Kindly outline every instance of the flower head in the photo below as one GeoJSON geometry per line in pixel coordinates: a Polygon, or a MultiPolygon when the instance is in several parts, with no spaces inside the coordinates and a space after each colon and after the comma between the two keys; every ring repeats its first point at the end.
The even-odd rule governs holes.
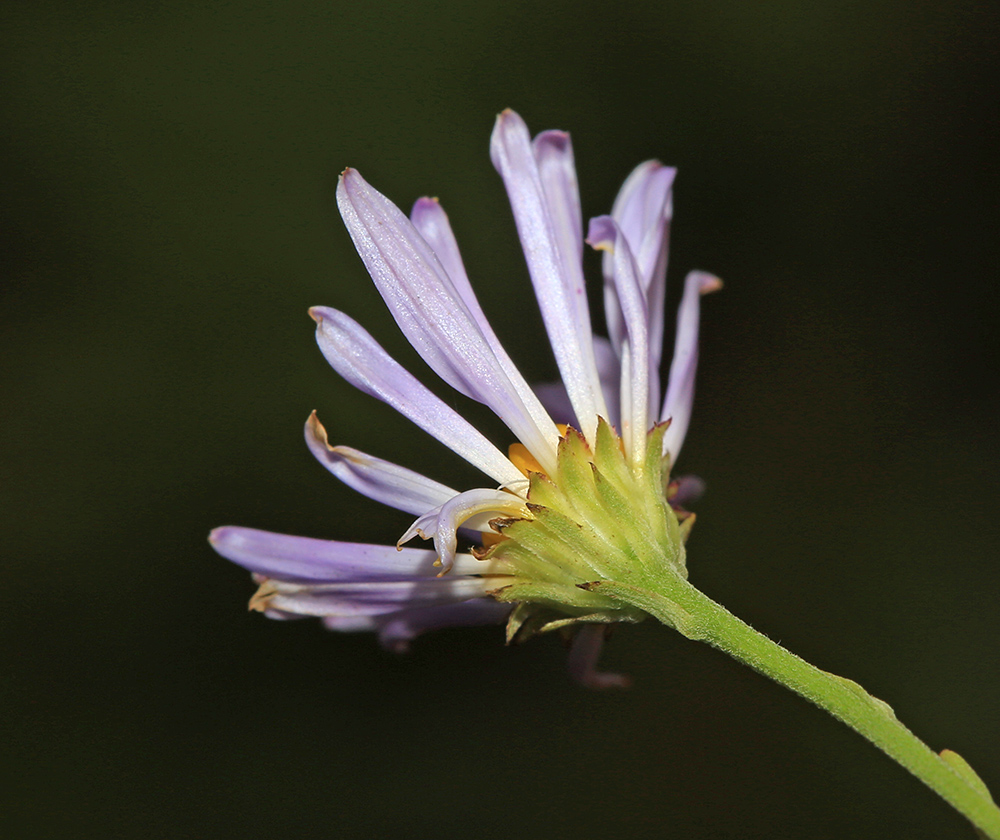
{"type": "Polygon", "coordinates": [[[506,622],[508,640],[556,629],[576,632],[570,670],[590,685],[621,685],[624,678],[594,671],[605,624],[643,619],[642,609],[600,592],[603,581],[639,586],[660,574],[686,575],[684,541],[693,519],[677,503],[697,485],[669,480],[691,417],[696,362],[700,295],[720,287],[717,277],[694,271],[685,280],[665,394],[660,386],[668,238],[675,171],[652,160],[638,166],[626,180],[609,215],[592,219],[585,240],[570,136],[550,130],[532,139],[519,115],[507,110],[496,119],[490,155],[506,187],[534,290],[560,373],[560,382],[533,388],[525,381],[497,338],[476,299],[446,214],[436,199],[419,198],[409,217],[350,168],[341,175],[337,191],[338,206],[356,248],[398,326],[427,364],[454,389],[492,409],[515,438],[505,453],[401,366],[358,324],[339,310],[314,306],[318,345],[331,366],[351,384],[387,403],[485,474],[487,487],[459,491],[392,463],[344,446],[332,446],[314,412],[305,424],[306,443],[322,465],[355,491],[418,517],[395,546],[376,546],[288,536],[239,527],[219,527],[209,537],[217,552],[251,571],[260,586],[249,605],[273,618],[317,616],[332,630],[374,630],[390,648],[403,649],[413,637],[431,628],[506,622]],[[582,266],[584,243],[602,251],[608,339],[593,335],[582,266]],[[432,542],[433,549],[403,546],[416,538],[432,542]]]}

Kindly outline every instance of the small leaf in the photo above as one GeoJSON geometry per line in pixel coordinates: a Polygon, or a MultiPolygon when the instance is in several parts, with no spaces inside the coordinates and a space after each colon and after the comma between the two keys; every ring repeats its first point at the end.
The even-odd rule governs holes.
{"type": "Polygon", "coordinates": [[[971,787],[985,798],[992,802],[992,797],[986,785],[962,756],[951,750],[945,749],[940,752],[940,757],[971,787]]]}

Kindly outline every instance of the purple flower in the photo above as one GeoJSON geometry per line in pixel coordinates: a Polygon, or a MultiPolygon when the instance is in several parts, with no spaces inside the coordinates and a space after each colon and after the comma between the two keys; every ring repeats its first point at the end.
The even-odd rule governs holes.
{"type": "Polygon", "coordinates": [[[644,615],[584,589],[587,582],[629,575],[638,555],[684,570],[683,538],[691,522],[668,502],[697,493],[696,485],[665,480],[685,438],[693,400],[700,296],[721,286],[717,277],[694,271],[685,280],[666,392],[660,393],[667,246],[675,171],[652,160],[637,167],[623,185],[610,215],[591,220],[585,241],[572,147],[567,133],[547,130],[532,140],[522,119],[509,109],[497,117],[490,154],[507,190],[530,275],[560,373],[560,382],[531,388],[495,336],[475,296],[446,215],[437,200],[420,198],[408,217],[351,168],[342,173],[337,190],[338,206],[356,248],[398,326],[427,364],[454,389],[494,410],[516,439],[505,453],[396,362],[362,327],[338,309],[313,307],[320,349],[334,369],[355,387],[384,401],[482,472],[487,486],[461,491],[347,446],[331,446],[315,412],[305,424],[306,443],[320,463],[350,488],[417,517],[398,545],[418,537],[433,542],[433,548],[364,545],[281,535],[240,527],[217,528],[209,539],[217,552],[252,572],[259,588],[249,605],[273,618],[319,616],[331,630],[375,630],[384,645],[400,651],[419,633],[440,627],[508,622],[508,639],[556,629],[576,632],[570,670],[586,685],[622,685],[624,678],[594,670],[606,623],[639,620],[644,615]],[[608,339],[593,335],[582,268],[584,242],[602,251],[608,339]]]}

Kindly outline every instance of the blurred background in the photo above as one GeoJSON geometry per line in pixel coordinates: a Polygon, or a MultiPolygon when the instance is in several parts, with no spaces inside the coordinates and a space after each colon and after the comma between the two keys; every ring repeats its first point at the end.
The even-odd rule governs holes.
{"type": "MultiPolygon", "coordinates": [[[[441,197],[486,312],[529,379],[551,379],[555,372],[488,142],[496,112],[513,106],[532,128],[572,132],[586,216],[605,212],[632,166],[651,156],[677,166],[670,307],[686,270],[697,266],[723,276],[726,290],[705,300],[698,402],[680,467],[707,481],[689,551],[692,581],[750,623],[817,665],[862,683],[935,749],[955,748],[1000,791],[1000,651],[998,485],[997,8],[984,2],[546,2],[226,2],[34,2],[2,4],[3,287],[0,314],[3,569],[0,798],[5,829],[17,837],[285,837],[964,838],[973,834],[950,808],[844,726],[720,654],[652,624],[618,629],[602,662],[635,677],[631,692],[589,693],[570,682],[558,638],[505,649],[499,627],[422,637],[405,657],[382,652],[372,637],[326,634],[315,621],[276,623],[246,612],[249,576],[212,553],[204,539],[213,525],[238,524],[325,538],[392,543],[410,519],[350,493],[310,458],[300,437],[303,420],[316,408],[332,438],[467,489],[478,474],[386,408],[342,383],[317,352],[307,306],[344,308],[428,382],[434,381],[397,333],[341,225],[333,199],[337,174],[349,164],[404,208],[424,193],[441,197]]],[[[509,442],[498,422],[450,394],[503,447],[509,442]]]]}

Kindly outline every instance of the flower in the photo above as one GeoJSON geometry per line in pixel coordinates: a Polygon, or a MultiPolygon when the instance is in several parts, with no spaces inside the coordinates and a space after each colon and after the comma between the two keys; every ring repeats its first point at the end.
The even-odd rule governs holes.
{"type": "Polygon", "coordinates": [[[338,207],[359,254],[401,331],[429,366],[454,389],[494,410],[516,439],[506,454],[388,355],[362,327],[338,309],[313,307],[319,348],[334,369],[355,387],[384,401],[488,476],[490,486],[460,491],[350,447],[332,446],[314,411],[305,425],[306,444],[323,466],[355,491],[418,517],[395,546],[377,546],[282,535],[241,527],[218,527],[209,538],[217,553],[251,571],[259,587],[249,606],[274,618],[318,616],[330,630],[375,630],[385,646],[402,651],[416,635],[435,628],[506,622],[508,641],[555,629],[575,633],[570,670],[589,686],[622,685],[625,678],[594,669],[607,623],[644,619],[644,610],[598,591],[601,581],[637,585],[656,573],[686,576],[684,541],[694,519],[679,504],[697,491],[697,482],[666,479],[680,451],[691,415],[701,295],[722,285],[713,275],[692,271],[685,280],[666,392],[659,393],[668,239],[675,170],[652,160],[639,165],[626,180],[609,215],[591,219],[586,243],[602,251],[608,339],[592,333],[582,263],[585,239],[570,136],[549,130],[531,139],[524,121],[510,109],[499,115],[491,140],[491,156],[507,190],[530,275],[562,380],[532,389],[499,342],[476,299],[445,212],[436,199],[419,198],[408,217],[351,168],[342,173],[337,190],[338,207]],[[402,546],[417,537],[433,542],[433,549],[402,546]]]}

